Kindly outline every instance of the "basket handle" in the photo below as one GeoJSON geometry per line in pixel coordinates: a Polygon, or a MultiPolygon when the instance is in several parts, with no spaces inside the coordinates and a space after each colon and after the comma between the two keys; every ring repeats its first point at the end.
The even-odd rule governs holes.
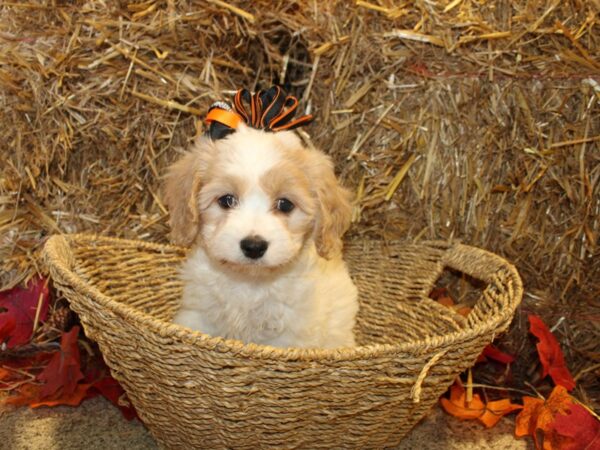
{"type": "Polygon", "coordinates": [[[521,300],[523,293],[523,287],[521,279],[515,267],[503,258],[488,251],[462,244],[455,244],[448,249],[443,260],[445,266],[485,282],[487,286],[467,317],[468,324],[473,326],[485,323],[488,326],[492,326],[499,331],[504,331],[509,325],[515,310],[521,300]]]}
{"type": "Polygon", "coordinates": [[[444,255],[444,264],[446,266],[488,283],[491,282],[492,275],[502,269],[510,268],[516,273],[516,269],[504,259],[497,255],[482,249],[462,244],[453,244],[444,255]]]}

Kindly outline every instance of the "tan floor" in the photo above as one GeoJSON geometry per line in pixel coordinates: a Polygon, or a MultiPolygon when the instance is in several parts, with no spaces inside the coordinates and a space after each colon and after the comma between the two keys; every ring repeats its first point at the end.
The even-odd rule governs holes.
{"type": "MultiPolygon", "coordinates": [[[[118,410],[103,399],[97,398],[85,402],[77,408],[63,407],[31,409],[25,408],[0,410],[0,449],[13,450],[67,450],[71,449],[94,450],[154,450],[158,447],[144,426],[137,421],[127,422],[118,410]]],[[[512,434],[514,426],[513,419],[504,419],[494,428],[488,431],[477,423],[457,421],[435,408],[430,415],[417,426],[403,442],[399,449],[404,450],[431,450],[447,449],[451,450],[480,449],[532,449],[530,442],[525,440],[516,440],[512,434]]]]}

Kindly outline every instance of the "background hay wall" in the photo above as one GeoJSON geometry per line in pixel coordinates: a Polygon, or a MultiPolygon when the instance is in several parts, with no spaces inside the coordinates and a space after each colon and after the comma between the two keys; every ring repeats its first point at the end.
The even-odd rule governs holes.
{"type": "MultiPolygon", "coordinates": [[[[522,310],[539,312],[557,332],[579,384],[578,396],[598,408],[600,357],[600,262],[598,246],[600,207],[600,34],[598,1],[392,1],[322,2],[260,1],[248,2],[152,0],[141,2],[111,1],[52,1],[0,2],[0,235],[1,285],[9,288],[37,270],[36,251],[47,234],[87,231],[165,242],[167,213],[159,197],[160,177],[166,167],[201,129],[195,125],[210,104],[243,86],[253,89],[283,82],[318,119],[303,135],[332,156],[344,181],[358,193],[352,237],[363,235],[416,239],[455,237],[506,256],[518,266],[528,289],[522,310]]],[[[525,322],[518,316],[509,343],[516,351],[527,338],[525,322]]]]}

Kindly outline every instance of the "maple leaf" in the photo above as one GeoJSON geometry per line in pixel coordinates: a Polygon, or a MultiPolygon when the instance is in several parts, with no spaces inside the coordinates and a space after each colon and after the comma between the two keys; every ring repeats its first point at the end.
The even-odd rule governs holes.
{"type": "Polygon", "coordinates": [[[80,355],[77,341],[79,332],[79,326],[74,326],[69,332],[61,334],[61,348],[59,352],[56,352],[44,370],[38,375],[37,380],[45,383],[40,392],[42,399],[47,399],[60,391],[61,394],[67,396],[73,394],[78,387],[78,382],[84,378],[80,368],[80,355]]]}
{"type": "Polygon", "coordinates": [[[34,326],[34,322],[39,304],[39,312],[38,319],[41,323],[46,320],[49,306],[49,292],[47,281],[41,277],[36,280],[30,281],[26,287],[16,287],[8,291],[0,292],[0,310],[4,309],[6,311],[0,313],[0,343],[6,341],[7,348],[11,348],[28,343],[31,338],[34,326]]]}
{"type": "Polygon", "coordinates": [[[570,391],[575,387],[575,382],[565,363],[564,356],[557,339],[547,327],[540,317],[530,314],[528,317],[530,324],[530,332],[539,339],[537,347],[539,357],[543,368],[542,377],[546,377],[549,374],[555,384],[563,386],[570,391]]]}
{"type": "Polygon", "coordinates": [[[570,439],[571,443],[564,443],[560,450],[600,450],[600,421],[593,417],[583,406],[574,403],[570,408],[570,413],[566,415],[560,415],[555,418],[553,426],[554,430],[560,435],[570,439]]]}
{"type": "Polygon", "coordinates": [[[466,392],[464,388],[458,384],[454,384],[450,389],[450,399],[442,398],[440,400],[443,409],[448,413],[458,418],[467,420],[470,419],[477,419],[488,428],[493,427],[505,415],[522,408],[521,405],[511,403],[510,399],[503,399],[484,403],[478,394],[474,394],[471,401],[466,401],[466,392]]]}
{"type": "Polygon", "coordinates": [[[565,387],[557,384],[547,400],[526,396],[523,397],[523,409],[516,418],[515,437],[532,436],[534,439],[535,445],[537,449],[551,450],[559,448],[561,437],[554,429],[554,422],[556,417],[560,414],[565,415],[570,409],[572,405],[572,400],[565,387]]]}

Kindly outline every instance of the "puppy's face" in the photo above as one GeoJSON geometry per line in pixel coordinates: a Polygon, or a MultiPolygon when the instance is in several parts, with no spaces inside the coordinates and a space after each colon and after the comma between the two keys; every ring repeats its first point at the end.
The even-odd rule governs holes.
{"type": "Polygon", "coordinates": [[[320,254],[326,257],[341,248],[341,237],[349,225],[350,217],[349,193],[337,184],[330,160],[318,151],[304,148],[292,132],[269,133],[242,126],[236,132],[215,142],[202,137],[192,150],[170,168],[165,184],[165,199],[170,210],[173,241],[181,245],[200,244],[213,260],[238,270],[268,270],[283,266],[294,260],[309,239],[314,239],[320,254]]]}

